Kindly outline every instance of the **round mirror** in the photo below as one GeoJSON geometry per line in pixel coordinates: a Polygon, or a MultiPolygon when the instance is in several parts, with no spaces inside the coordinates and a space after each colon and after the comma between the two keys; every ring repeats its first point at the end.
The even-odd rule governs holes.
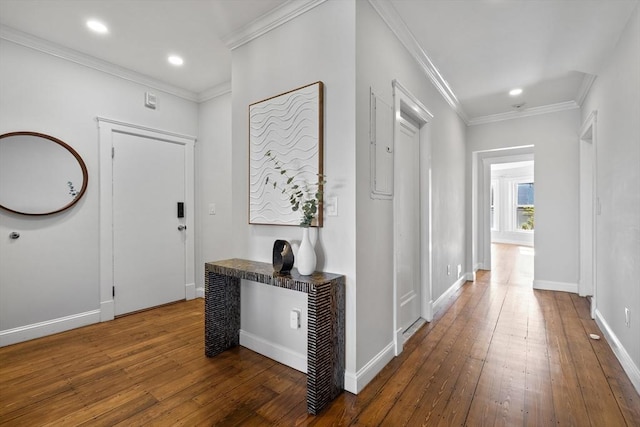
{"type": "Polygon", "coordinates": [[[0,208],[16,213],[28,215],[46,215],[56,213],[69,208],[79,201],[86,189],[88,180],[86,165],[77,152],[63,141],[48,135],[34,132],[13,132],[0,135],[0,208]]]}

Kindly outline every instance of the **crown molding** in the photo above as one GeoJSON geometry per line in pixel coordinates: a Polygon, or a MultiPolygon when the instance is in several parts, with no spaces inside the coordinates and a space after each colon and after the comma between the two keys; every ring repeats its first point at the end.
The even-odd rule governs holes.
{"type": "Polygon", "coordinates": [[[424,50],[419,44],[407,26],[401,18],[395,9],[388,0],[368,0],[368,1],[398,39],[409,52],[423,70],[429,79],[446,101],[456,112],[466,124],[469,124],[469,120],[461,105],[453,91],[447,82],[424,50]]]}
{"type": "Polygon", "coordinates": [[[469,120],[469,126],[491,123],[525,117],[538,115],[580,108],[580,105],[574,101],[568,101],[537,107],[533,107],[518,111],[513,111],[474,118],[469,120]]]}
{"type": "Polygon", "coordinates": [[[0,39],[6,40],[53,56],[127,80],[136,83],[171,94],[184,99],[197,102],[199,97],[196,93],[168,84],[145,75],[77,51],[20,31],[4,25],[0,25],[0,39]]]}
{"type": "Polygon", "coordinates": [[[230,81],[223,83],[215,86],[199,93],[197,101],[200,103],[208,101],[215,98],[226,94],[231,93],[232,90],[230,81]]]}
{"type": "Polygon", "coordinates": [[[326,1],[327,0],[289,0],[289,1],[264,15],[256,19],[245,26],[221,38],[222,42],[231,50],[241,46],[262,35],[278,27],[326,1]]]}
{"type": "Polygon", "coordinates": [[[576,102],[581,108],[597,76],[593,74],[586,73],[583,78],[583,80],[576,97],[576,102]]]}

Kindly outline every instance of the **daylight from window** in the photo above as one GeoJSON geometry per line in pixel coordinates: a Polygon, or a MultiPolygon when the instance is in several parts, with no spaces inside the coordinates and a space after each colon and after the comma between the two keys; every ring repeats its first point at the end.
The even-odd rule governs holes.
{"type": "Polygon", "coordinates": [[[520,161],[511,163],[500,163],[491,165],[490,206],[489,219],[492,241],[503,243],[533,245],[533,235],[535,227],[535,183],[533,173],[533,161],[520,161]]]}

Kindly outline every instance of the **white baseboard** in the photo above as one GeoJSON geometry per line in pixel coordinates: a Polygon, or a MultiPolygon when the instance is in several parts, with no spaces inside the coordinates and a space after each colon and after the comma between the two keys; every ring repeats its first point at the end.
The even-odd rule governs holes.
{"type": "Polygon", "coordinates": [[[185,285],[185,299],[187,300],[191,300],[195,298],[196,296],[196,288],[195,283],[189,283],[185,285]]]}
{"type": "Polygon", "coordinates": [[[491,242],[494,243],[508,244],[513,245],[533,247],[534,245],[533,236],[521,236],[515,235],[517,236],[496,237],[492,237],[491,242]]]}
{"type": "Polygon", "coordinates": [[[467,274],[464,274],[449,288],[434,302],[433,307],[433,313],[436,313],[440,308],[459,288],[463,286],[467,279],[467,274]]]}
{"type": "Polygon", "coordinates": [[[356,394],[364,388],[394,357],[394,343],[391,342],[355,374],[349,372],[345,372],[345,390],[350,392],[356,394]]]}
{"type": "Polygon", "coordinates": [[[198,287],[195,289],[196,295],[195,293],[196,298],[204,298],[205,294],[205,290],[204,287],[198,287]]]}
{"type": "Polygon", "coordinates": [[[240,329],[240,345],[245,347],[274,360],[304,373],[307,373],[307,359],[306,355],[295,352],[290,349],[268,341],[262,338],[240,329]]]}
{"type": "Polygon", "coordinates": [[[9,345],[66,331],[91,324],[100,322],[101,318],[100,309],[86,312],[28,325],[6,330],[0,332],[0,347],[9,345]]]}
{"type": "Polygon", "coordinates": [[[578,287],[577,283],[556,282],[552,281],[540,280],[533,280],[533,289],[543,290],[560,291],[574,293],[578,293],[578,287]]]}
{"type": "Polygon", "coordinates": [[[640,368],[635,364],[630,356],[608,324],[600,312],[596,308],[596,323],[604,334],[610,346],[632,383],[637,392],[640,394],[640,368]]]}
{"type": "Polygon", "coordinates": [[[112,320],[115,318],[115,314],[114,299],[106,301],[101,301],[100,306],[100,322],[103,322],[112,320]]]}

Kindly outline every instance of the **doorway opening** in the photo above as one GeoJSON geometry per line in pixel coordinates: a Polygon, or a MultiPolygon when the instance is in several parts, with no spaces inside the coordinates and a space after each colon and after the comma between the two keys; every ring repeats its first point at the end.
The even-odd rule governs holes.
{"type": "Polygon", "coordinates": [[[534,249],[535,210],[534,146],[523,146],[477,152],[472,152],[472,226],[471,265],[473,270],[492,270],[492,242],[520,245],[534,249]]]}

